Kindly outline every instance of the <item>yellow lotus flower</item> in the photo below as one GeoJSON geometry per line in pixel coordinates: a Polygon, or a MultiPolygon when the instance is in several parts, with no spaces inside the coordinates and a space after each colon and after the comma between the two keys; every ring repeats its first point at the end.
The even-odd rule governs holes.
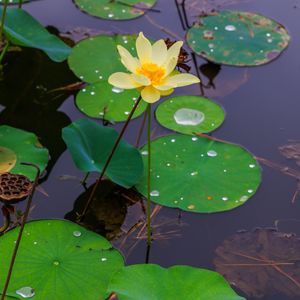
{"type": "Polygon", "coordinates": [[[136,88],[140,90],[143,100],[149,103],[153,103],[159,100],[162,95],[168,95],[172,93],[174,88],[188,85],[200,82],[199,78],[190,74],[174,74],[174,70],[177,64],[178,58],[183,42],[179,41],[174,44],[168,49],[163,39],[159,40],[152,45],[148,39],[144,37],[143,33],[140,33],[136,41],[136,47],[138,58],[132,56],[127,49],[119,45],[117,47],[119,53],[121,57],[121,62],[131,74],[122,72],[118,72],[111,75],[108,80],[111,85],[124,89],[132,89],[136,88]]]}

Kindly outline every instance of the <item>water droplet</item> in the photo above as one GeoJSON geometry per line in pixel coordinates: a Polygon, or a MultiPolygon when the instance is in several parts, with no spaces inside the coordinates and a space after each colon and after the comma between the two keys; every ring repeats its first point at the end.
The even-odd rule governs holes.
{"type": "Polygon", "coordinates": [[[176,204],[179,202],[176,200],[173,202],[176,204]]]}
{"type": "Polygon", "coordinates": [[[92,162],[90,163],[95,164],[95,161],[93,160],[90,161],[92,162]]]}
{"type": "Polygon", "coordinates": [[[86,89],[82,89],[82,92],[86,92],[86,89]]]}
{"type": "Polygon", "coordinates": [[[37,242],[35,241],[32,243],[35,245],[37,245],[37,242]]]}
{"type": "Polygon", "coordinates": [[[269,37],[272,35],[270,33],[266,33],[266,36],[269,37]]]}
{"type": "Polygon", "coordinates": [[[230,31],[235,31],[236,29],[237,28],[233,25],[226,25],[225,28],[225,30],[230,31]]]}
{"type": "Polygon", "coordinates": [[[146,151],[142,151],[141,154],[144,155],[148,155],[148,151],[144,150],[146,151]]]}
{"type": "Polygon", "coordinates": [[[131,113],[127,111],[123,113],[126,115],[129,115],[131,113]]]}
{"type": "Polygon", "coordinates": [[[115,15],[112,14],[108,14],[108,17],[111,18],[115,15]]]}
{"type": "Polygon", "coordinates": [[[216,151],[212,150],[209,150],[207,153],[208,156],[211,157],[216,157],[218,155],[216,151]]]}
{"type": "Polygon", "coordinates": [[[216,26],[215,25],[214,30],[218,30],[218,27],[216,26]]]}
{"type": "Polygon", "coordinates": [[[181,197],[180,200],[184,200],[184,197],[181,197]]]}
{"type": "Polygon", "coordinates": [[[59,261],[55,261],[54,260],[53,265],[58,266],[60,264],[59,261]]]}
{"type": "Polygon", "coordinates": [[[273,39],[272,38],[268,38],[267,41],[268,43],[272,43],[273,41],[273,39]]]}
{"type": "Polygon", "coordinates": [[[214,48],[214,44],[210,43],[208,45],[209,48],[214,48]]]}
{"type": "Polygon", "coordinates": [[[107,258],[103,258],[105,257],[101,258],[101,261],[104,261],[102,262],[107,261],[107,258]]]}
{"type": "Polygon", "coordinates": [[[34,296],[35,294],[35,290],[33,288],[29,287],[24,287],[20,288],[20,289],[16,291],[16,295],[17,294],[24,298],[30,298],[34,296]]]}
{"type": "Polygon", "coordinates": [[[249,197],[247,196],[242,196],[240,199],[241,202],[243,202],[247,201],[249,197]]]}
{"type": "Polygon", "coordinates": [[[195,126],[200,124],[204,121],[205,117],[205,115],[200,111],[192,109],[186,108],[182,108],[178,110],[177,110],[174,115],[174,118],[177,124],[181,125],[190,126],[195,126]]]}
{"type": "Polygon", "coordinates": [[[99,73],[99,70],[95,70],[95,73],[99,73]]]}
{"type": "Polygon", "coordinates": [[[205,30],[203,33],[203,38],[206,39],[210,40],[214,39],[214,32],[209,30],[205,30]]]}
{"type": "Polygon", "coordinates": [[[192,137],[192,141],[197,141],[199,139],[196,137],[192,137]]]}
{"type": "Polygon", "coordinates": [[[117,87],[113,87],[112,90],[114,93],[120,93],[124,91],[123,89],[117,87]]]}
{"type": "Polygon", "coordinates": [[[225,173],[228,171],[225,169],[222,171],[225,173]]]}
{"type": "Polygon", "coordinates": [[[198,172],[196,171],[189,174],[192,176],[198,175],[198,172]]]}
{"type": "Polygon", "coordinates": [[[171,139],[171,141],[173,144],[176,140],[175,139],[171,139]]]}
{"type": "Polygon", "coordinates": [[[81,232],[79,231],[74,231],[73,234],[73,236],[78,237],[82,236],[81,235],[81,232]]]}
{"type": "Polygon", "coordinates": [[[93,91],[89,94],[94,95],[95,95],[95,92],[93,91]]]}
{"type": "Polygon", "coordinates": [[[191,210],[195,208],[195,206],[193,205],[189,205],[187,208],[191,210]]]}
{"type": "Polygon", "coordinates": [[[160,195],[159,191],[155,190],[153,190],[152,192],[151,190],[150,196],[156,197],[160,195]]]}
{"type": "Polygon", "coordinates": [[[254,190],[250,189],[249,188],[248,193],[253,193],[253,191],[254,190]]]}
{"type": "Polygon", "coordinates": [[[169,163],[166,164],[168,167],[172,165],[169,163]]]}
{"type": "Polygon", "coordinates": [[[160,175],[156,175],[157,178],[160,178],[160,175]]]}
{"type": "Polygon", "coordinates": [[[253,164],[249,164],[250,169],[251,168],[255,168],[255,165],[253,164]]]}
{"type": "Polygon", "coordinates": [[[227,201],[228,199],[228,197],[222,197],[223,202],[224,201],[227,201]]]}

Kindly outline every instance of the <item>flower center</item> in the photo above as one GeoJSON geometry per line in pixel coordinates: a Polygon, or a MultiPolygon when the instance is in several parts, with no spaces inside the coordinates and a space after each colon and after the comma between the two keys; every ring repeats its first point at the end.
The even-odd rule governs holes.
{"type": "Polygon", "coordinates": [[[140,68],[137,69],[137,73],[145,76],[150,79],[150,80],[153,85],[157,85],[161,83],[161,82],[164,77],[165,73],[165,69],[155,64],[151,63],[145,63],[147,64],[143,64],[140,68]]]}

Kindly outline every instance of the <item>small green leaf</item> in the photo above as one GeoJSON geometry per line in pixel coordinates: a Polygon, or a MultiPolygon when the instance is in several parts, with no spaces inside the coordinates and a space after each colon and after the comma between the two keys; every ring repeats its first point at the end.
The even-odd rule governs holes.
{"type": "Polygon", "coordinates": [[[286,29],[280,24],[273,20],[261,15],[249,12],[231,11],[222,11],[200,18],[199,23],[190,28],[186,36],[187,42],[193,51],[210,61],[221,64],[226,64],[240,66],[255,66],[267,63],[277,58],[280,54],[288,45],[290,38],[286,29]]]}
{"type": "MultiPolygon", "coordinates": [[[[97,82],[99,83],[92,84],[83,89],[77,94],[76,99],[76,104],[79,109],[85,114],[91,117],[103,119],[111,121],[120,122],[127,120],[128,115],[130,112],[139,96],[139,92],[134,89],[132,90],[124,90],[117,88],[113,87],[107,82],[97,82]]],[[[137,117],[145,111],[146,107],[146,102],[141,101],[138,107],[133,116],[133,118],[137,117]]]]}
{"type": "MultiPolygon", "coordinates": [[[[186,211],[207,213],[214,212],[226,211],[242,205],[250,198],[254,195],[261,181],[261,170],[256,160],[248,151],[237,145],[217,141],[206,138],[201,138],[182,135],[171,135],[159,138],[151,144],[152,157],[151,170],[152,168],[151,185],[151,200],[158,204],[170,207],[177,207],[186,211]]],[[[145,170],[143,178],[136,186],[139,192],[146,196],[147,194],[147,170],[145,170]]],[[[145,167],[147,159],[147,145],[140,151],[144,155],[145,167]]]]}
{"type": "MultiPolygon", "coordinates": [[[[33,163],[40,167],[41,172],[43,172],[48,162],[49,155],[47,149],[42,147],[39,142],[36,136],[32,133],[8,126],[2,125],[0,128],[0,150],[5,148],[15,155],[14,163],[12,168],[5,171],[9,171],[14,174],[20,174],[24,175],[30,179],[30,180],[34,180],[36,175],[36,171],[34,167],[21,165],[22,162],[33,163]]],[[[7,151],[0,151],[0,165],[7,163],[7,151]]],[[[5,172],[4,168],[1,172],[5,172]]]]}
{"type": "Polygon", "coordinates": [[[157,0],[125,0],[117,1],[119,0],[114,1],[108,0],[75,0],[76,5],[83,11],[89,14],[103,19],[116,20],[126,20],[136,18],[143,15],[149,8],[153,7],[157,0]]]}
{"type": "MultiPolygon", "coordinates": [[[[68,148],[77,167],[84,172],[101,172],[108,157],[118,136],[117,130],[102,126],[90,120],[85,119],[81,119],[74,122],[69,126],[64,128],[62,136],[68,148]]],[[[114,182],[124,187],[129,188],[138,182],[143,173],[143,162],[140,154],[138,150],[129,144],[122,140],[119,145],[106,171],[106,175],[114,182]]]]}
{"type": "MultiPolygon", "coordinates": [[[[62,300],[70,299],[75,300],[86,300],[105,299],[108,295],[107,290],[108,284],[114,272],[121,268],[124,264],[123,259],[119,252],[113,249],[111,245],[106,239],[99,235],[87,230],[79,225],[63,220],[42,220],[38,221],[33,221],[26,224],[23,236],[15,263],[7,295],[21,299],[25,298],[20,295],[21,292],[34,294],[33,300],[45,300],[49,299],[62,300]]],[[[0,275],[0,291],[2,291],[7,274],[13,249],[20,229],[18,227],[4,234],[0,239],[1,254],[0,259],[1,270],[0,275]]]]}
{"type": "MultiPolygon", "coordinates": [[[[13,44],[25,47],[29,47],[39,49],[45,52],[53,61],[60,62],[66,59],[69,55],[72,49],[68,46],[56,36],[51,34],[35,19],[27,12],[21,9],[13,8],[9,8],[6,15],[5,22],[4,31],[6,36],[13,44]]],[[[0,14],[2,14],[2,8],[0,8],[0,14]]]]}
{"type": "Polygon", "coordinates": [[[208,133],[218,128],[224,122],[224,111],[218,104],[204,97],[192,96],[177,96],[169,99],[161,103],[156,110],[156,118],[161,125],[165,127],[181,133],[193,135],[195,133],[208,133]]]}
{"type": "Polygon", "coordinates": [[[224,278],[218,273],[204,269],[201,269],[188,266],[174,266],[166,269],[154,264],[133,265],[119,270],[113,277],[110,283],[108,291],[116,293],[119,300],[172,300],[176,299],[193,300],[245,300],[245,298],[238,296],[231,288],[224,278]]]}

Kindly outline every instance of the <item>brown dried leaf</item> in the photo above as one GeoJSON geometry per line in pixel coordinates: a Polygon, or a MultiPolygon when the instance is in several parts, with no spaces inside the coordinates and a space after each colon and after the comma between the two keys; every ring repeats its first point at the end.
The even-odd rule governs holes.
{"type": "Polygon", "coordinates": [[[216,250],[217,255],[214,261],[217,271],[227,278],[226,279],[245,293],[248,297],[262,297],[266,295],[274,295],[279,293],[291,297],[300,297],[300,240],[296,235],[279,232],[273,229],[256,229],[255,231],[239,233],[224,241],[216,250]]]}
{"type": "Polygon", "coordinates": [[[286,158],[295,160],[298,166],[299,165],[300,167],[300,142],[294,142],[296,143],[292,143],[279,147],[279,150],[283,156],[287,157],[286,158]]]}

